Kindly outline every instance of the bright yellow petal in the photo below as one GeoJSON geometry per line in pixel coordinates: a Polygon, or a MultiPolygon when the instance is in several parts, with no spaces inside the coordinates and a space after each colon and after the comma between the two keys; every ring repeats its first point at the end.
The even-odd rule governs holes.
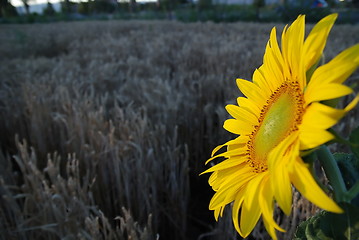
{"type": "Polygon", "coordinates": [[[239,190],[239,188],[234,188],[236,189],[226,189],[226,191],[216,192],[212,198],[209,205],[209,210],[215,210],[221,207],[223,207],[227,204],[233,201],[235,196],[239,190]],[[225,202],[225,198],[231,198],[231,200],[227,202],[225,202]]]}
{"type": "Polygon", "coordinates": [[[246,188],[245,198],[241,209],[240,224],[240,228],[244,238],[248,236],[253,229],[257,223],[261,214],[261,210],[258,206],[258,201],[260,185],[263,178],[266,174],[267,173],[262,173],[260,174],[259,174],[253,179],[249,182],[246,188]]]}
{"type": "Polygon", "coordinates": [[[359,94],[357,94],[355,98],[351,101],[351,103],[346,106],[344,110],[345,112],[346,113],[353,109],[358,103],[359,101],[359,94]]]}
{"type": "Polygon", "coordinates": [[[316,63],[317,63],[320,58],[322,55],[324,48],[326,44],[327,38],[332,27],[334,23],[337,18],[338,14],[331,14],[321,20],[315,25],[306,39],[304,43],[304,49],[305,69],[308,70],[316,63]]]}
{"type": "Polygon", "coordinates": [[[243,238],[243,236],[242,232],[239,226],[239,211],[242,205],[244,199],[246,187],[243,187],[238,193],[234,201],[234,203],[232,209],[232,220],[236,230],[243,238]]]}
{"type": "Polygon", "coordinates": [[[232,133],[240,135],[246,135],[252,132],[253,130],[253,124],[245,121],[242,121],[238,119],[229,119],[224,122],[223,128],[232,133]]]}
{"type": "Polygon", "coordinates": [[[286,78],[291,79],[296,79],[300,85],[303,89],[306,83],[304,64],[303,61],[304,54],[303,56],[303,49],[305,26],[305,15],[300,15],[292,24],[284,33],[282,36],[282,50],[284,58],[288,65],[290,69],[291,76],[285,76],[286,78]]]}
{"type": "Polygon", "coordinates": [[[301,126],[302,129],[305,129],[306,127],[311,128],[327,129],[333,126],[337,123],[339,119],[343,117],[345,113],[345,111],[338,109],[332,108],[326,105],[316,102],[314,102],[307,108],[305,113],[303,116],[301,126]]]}
{"type": "Polygon", "coordinates": [[[232,176],[232,174],[235,174],[239,172],[239,166],[235,166],[231,168],[228,168],[218,171],[213,172],[210,177],[208,181],[209,185],[211,186],[214,191],[218,191],[223,185],[226,181],[228,176],[232,176]]]}
{"type": "MultiPolygon", "coordinates": [[[[284,66],[284,61],[282,55],[280,51],[276,37],[276,30],[274,27],[271,32],[270,40],[268,41],[263,59],[263,65],[261,66],[259,71],[266,77],[262,79],[265,81],[265,85],[269,86],[270,89],[275,89],[279,87],[283,83],[284,79],[284,71],[288,71],[288,68],[284,66]]],[[[266,98],[270,97],[267,94],[266,98]]]]}
{"type": "Polygon", "coordinates": [[[216,221],[218,221],[218,217],[219,217],[221,210],[225,207],[220,207],[214,210],[214,216],[216,221]]]}
{"type": "MultiPolygon", "coordinates": [[[[242,164],[244,162],[246,162],[247,158],[242,156],[237,156],[239,157],[232,157],[221,162],[201,173],[201,175],[207,173],[216,171],[232,167],[242,164]]],[[[227,152],[223,153],[225,154],[229,153],[227,152]]],[[[217,156],[219,156],[218,154],[217,156]]],[[[225,156],[224,154],[223,156],[225,156]]]]}
{"type": "Polygon", "coordinates": [[[266,218],[263,218],[263,221],[265,228],[270,236],[273,240],[277,240],[277,238],[276,234],[275,229],[269,222],[266,218]]]}
{"type": "Polygon", "coordinates": [[[334,83],[341,84],[356,70],[359,65],[359,44],[357,44],[345,50],[338,55],[328,63],[317,68],[314,72],[311,79],[308,84],[306,91],[311,91],[315,93],[319,92],[321,88],[327,84],[334,83]]]}
{"type": "MultiPolygon", "coordinates": [[[[212,186],[215,184],[218,178],[217,177],[218,172],[213,172],[210,176],[208,180],[209,185],[212,186]]],[[[217,190],[219,189],[215,189],[215,191],[217,190]]]]}
{"type": "Polygon", "coordinates": [[[223,152],[225,153],[218,154],[212,157],[206,161],[206,164],[211,161],[217,158],[222,157],[229,158],[231,157],[233,161],[236,158],[238,158],[238,162],[239,161],[245,153],[245,148],[235,148],[237,149],[232,149],[234,150],[223,152]]]}
{"type": "Polygon", "coordinates": [[[254,125],[257,125],[258,123],[258,118],[250,112],[249,112],[243,108],[240,107],[235,105],[228,105],[227,104],[226,109],[231,116],[237,119],[239,119],[243,121],[247,121],[254,125]]]}
{"type": "Polygon", "coordinates": [[[236,79],[237,85],[241,92],[248,98],[254,101],[255,104],[260,107],[266,102],[266,98],[260,93],[264,92],[255,84],[249,81],[242,79],[236,79]]]}
{"type": "Polygon", "coordinates": [[[316,85],[312,84],[310,85],[305,93],[305,99],[307,104],[309,104],[313,102],[326,100],[333,99],[348,95],[349,94],[353,92],[354,91],[350,88],[344,85],[335,83],[329,83],[331,84],[326,84],[316,85]]]}
{"type": "Polygon", "coordinates": [[[272,89],[276,89],[282,82],[283,84],[285,77],[284,79],[283,73],[275,58],[270,51],[266,51],[266,53],[264,56],[264,64],[262,68],[260,69],[263,71],[265,70],[266,79],[267,79],[271,82],[272,86],[272,89]]]}
{"type": "Polygon", "coordinates": [[[307,167],[302,161],[303,160],[298,159],[298,160],[295,164],[295,169],[290,175],[291,180],[293,184],[303,196],[321,208],[328,211],[337,213],[341,213],[344,211],[331,199],[330,199],[318,185],[311,174],[307,167]]]}
{"type": "Polygon", "coordinates": [[[258,107],[258,104],[254,103],[254,101],[250,99],[243,97],[238,97],[237,100],[238,105],[243,108],[245,108],[245,109],[258,117],[259,117],[259,113],[261,109],[262,108],[258,107]]]}
{"type": "Polygon", "coordinates": [[[283,72],[288,71],[284,64],[284,60],[278,44],[276,33],[276,28],[274,27],[271,32],[270,37],[269,44],[270,42],[270,47],[273,53],[273,56],[277,63],[278,67],[282,73],[283,72]]]}
{"type": "Polygon", "coordinates": [[[267,85],[267,91],[273,92],[283,81],[283,79],[276,79],[272,72],[272,71],[267,64],[263,64],[257,69],[257,73],[256,74],[260,73],[263,77],[263,81],[262,85],[267,85]]]}
{"type": "MultiPolygon", "coordinates": [[[[214,149],[212,152],[211,157],[213,157],[215,153],[219,151],[222,147],[232,145],[239,145],[244,144],[248,141],[248,137],[246,136],[240,136],[236,138],[227,142],[224,144],[220,145],[215,148],[214,149]]],[[[209,159],[211,160],[207,160],[205,164],[206,164],[214,158],[209,159]]]]}
{"type": "Polygon", "coordinates": [[[306,127],[300,130],[300,149],[303,150],[311,149],[319,146],[333,139],[334,139],[334,135],[323,129],[311,128],[306,127]]]}
{"type": "MultiPolygon", "coordinates": [[[[268,178],[265,178],[262,183],[260,189],[259,205],[262,211],[263,216],[264,220],[262,221],[266,221],[268,225],[272,228],[275,228],[280,231],[284,232],[285,230],[280,227],[274,220],[273,218],[274,206],[273,192],[271,187],[268,178]]],[[[271,234],[272,238],[274,237],[271,234]]]]}
{"type": "Polygon", "coordinates": [[[291,211],[292,201],[292,189],[290,179],[285,165],[281,164],[277,166],[271,172],[271,178],[270,176],[271,184],[271,188],[273,189],[275,198],[278,204],[283,211],[286,215],[289,215],[291,211]]]}
{"type": "Polygon", "coordinates": [[[215,193],[210,202],[209,207],[210,210],[214,210],[220,208],[218,207],[222,207],[231,202],[235,199],[235,197],[242,186],[237,185],[234,180],[232,182],[227,184],[226,186],[221,188],[215,193]]]}

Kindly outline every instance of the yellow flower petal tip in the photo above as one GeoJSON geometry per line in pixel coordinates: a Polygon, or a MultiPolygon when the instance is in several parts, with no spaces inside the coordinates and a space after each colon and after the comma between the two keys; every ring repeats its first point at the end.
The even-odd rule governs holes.
{"type": "Polygon", "coordinates": [[[353,91],[342,84],[358,67],[359,44],[344,51],[328,63],[318,67],[317,63],[322,55],[329,33],[338,15],[333,13],[323,19],[315,25],[309,34],[305,39],[305,15],[300,15],[290,26],[283,29],[280,46],[278,43],[275,28],[272,29],[263,59],[263,64],[254,72],[252,81],[241,79],[235,80],[244,97],[237,98],[238,105],[229,105],[225,108],[233,118],[225,121],[224,129],[239,136],[214,149],[211,157],[206,163],[218,157],[225,157],[223,161],[209,168],[205,173],[212,172],[208,182],[215,192],[210,204],[210,209],[214,211],[216,220],[221,216],[226,205],[233,203],[232,208],[232,219],[235,228],[243,238],[249,235],[261,216],[268,232],[273,239],[277,239],[275,230],[284,231],[273,219],[274,206],[277,204],[286,214],[290,214],[292,206],[292,185],[296,188],[304,197],[320,207],[329,211],[341,213],[342,209],[319,187],[306,164],[302,161],[301,154],[304,150],[315,148],[331,140],[334,136],[326,130],[338,122],[344,115],[358,104],[359,95],[347,106],[343,109],[335,109],[323,104],[322,100],[328,100],[349,94],[353,91]],[[216,155],[217,151],[223,147],[227,147],[227,151],[216,155]],[[311,74],[307,74],[310,68],[311,74]]]}

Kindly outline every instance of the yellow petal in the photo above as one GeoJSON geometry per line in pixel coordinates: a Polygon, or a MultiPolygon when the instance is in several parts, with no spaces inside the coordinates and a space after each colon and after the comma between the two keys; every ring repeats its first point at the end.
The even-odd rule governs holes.
{"type": "MultiPolygon", "coordinates": [[[[232,160],[239,157],[242,158],[241,154],[242,155],[246,153],[245,152],[244,148],[239,148],[234,150],[223,152],[225,153],[218,154],[208,159],[205,164],[206,164],[215,159],[221,157],[229,158],[232,157],[232,160]]],[[[208,171],[209,170],[205,171],[208,172],[208,171]]],[[[203,174],[202,172],[201,174],[203,174]]]]}
{"type": "Polygon", "coordinates": [[[263,173],[259,174],[253,179],[249,182],[246,189],[245,198],[242,207],[240,221],[240,227],[244,238],[248,236],[253,229],[257,223],[261,214],[261,210],[258,206],[258,201],[260,185],[263,178],[267,173],[263,173]]]}
{"type": "Polygon", "coordinates": [[[343,117],[345,113],[345,111],[338,109],[332,108],[323,104],[316,102],[314,102],[307,108],[305,114],[304,114],[302,119],[301,128],[305,129],[306,127],[313,128],[313,127],[321,129],[327,129],[333,126],[337,123],[339,119],[343,117]]]}
{"type": "Polygon", "coordinates": [[[285,71],[286,69],[284,66],[284,60],[282,54],[278,45],[278,43],[276,33],[276,28],[274,27],[271,32],[270,37],[270,45],[272,52],[273,50],[273,55],[276,61],[281,72],[285,71]]]}
{"type": "Polygon", "coordinates": [[[218,218],[222,208],[223,208],[225,207],[220,207],[214,210],[214,216],[216,221],[218,221],[218,218]]]}
{"type": "Polygon", "coordinates": [[[264,64],[261,70],[265,71],[266,79],[271,82],[272,85],[271,89],[277,89],[280,84],[283,83],[285,78],[284,78],[282,70],[281,70],[276,61],[274,56],[269,52],[267,50],[267,52],[264,56],[264,64]]]}
{"type": "Polygon", "coordinates": [[[260,93],[264,92],[255,84],[249,81],[242,79],[236,79],[237,85],[241,92],[248,98],[252,100],[256,105],[260,107],[266,102],[266,98],[260,93]]]}
{"type": "Polygon", "coordinates": [[[245,135],[250,133],[253,131],[253,127],[254,125],[246,121],[242,121],[237,119],[229,119],[224,122],[223,128],[232,133],[240,135],[245,135]]]}
{"type": "Polygon", "coordinates": [[[233,201],[234,200],[236,195],[240,189],[254,178],[257,176],[250,171],[244,171],[241,174],[239,170],[238,173],[235,174],[222,183],[221,187],[216,194],[221,195],[222,195],[221,202],[220,204],[225,205],[233,201]]]}
{"type": "MultiPolygon", "coordinates": [[[[239,145],[244,144],[248,141],[248,137],[246,136],[240,136],[236,138],[214,148],[214,150],[212,152],[211,157],[213,157],[215,153],[223,147],[225,146],[234,145],[239,145]]],[[[207,160],[205,164],[206,164],[211,160],[207,160]]]]}
{"type": "Polygon", "coordinates": [[[243,97],[238,97],[237,100],[238,105],[243,108],[245,108],[245,109],[258,117],[259,117],[259,113],[262,107],[262,106],[259,107],[257,103],[256,105],[253,101],[253,100],[243,97]]]}
{"type": "Polygon", "coordinates": [[[233,201],[241,186],[239,186],[234,183],[230,184],[224,188],[215,193],[210,202],[209,207],[210,210],[215,210],[226,205],[227,204],[233,201]]]}
{"type": "MultiPolygon", "coordinates": [[[[207,173],[216,171],[228,168],[242,164],[244,162],[246,162],[247,158],[242,156],[238,156],[240,157],[232,157],[223,161],[220,163],[219,163],[205,171],[201,173],[201,175],[207,173]]],[[[221,155],[216,155],[219,156],[221,155]]],[[[226,153],[228,153],[227,151],[226,153]]]]}
{"type": "Polygon", "coordinates": [[[234,201],[234,203],[232,209],[232,220],[235,227],[235,228],[239,234],[243,237],[242,231],[241,230],[239,226],[239,209],[241,208],[244,198],[246,187],[243,187],[238,193],[234,201]]]}
{"type": "Polygon", "coordinates": [[[333,135],[327,131],[322,129],[305,127],[306,128],[301,129],[300,132],[300,149],[302,150],[311,149],[319,146],[335,138],[334,137],[333,135]]]}
{"type": "Polygon", "coordinates": [[[286,231],[280,227],[274,220],[273,218],[274,206],[273,193],[272,189],[270,185],[270,181],[268,181],[268,178],[265,178],[262,183],[261,185],[259,201],[259,205],[262,211],[263,217],[263,221],[266,221],[268,225],[272,228],[275,228],[283,232],[286,231]]]}
{"type": "MultiPolygon", "coordinates": [[[[220,187],[224,185],[227,180],[227,176],[232,176],[232,174],[235,174],[239,172],[240,171],[239,168],[241,165],[230,168],[222,169],[223,170],[213,172],[210,177],[209,181],[208,181],[210,186],[211,186],[214,191],[218,191],[220,187]],[[212,176],[213,174],[213,178],[212,176]]],[[[244,174],[246,173],[245,171],[244,174]]]]}
{"type": "Polygon", "coordinates": [[[353,92],[354,91],[350,88],[344,85],[335,83],[315,85],[313,84],[309,84],[311,83],[310,81],[307,89],[304,96],[305,96],[306,103],[309,104],[313,102],[332,99],[338,98],[349,94],[353,92]]]}
{"type": "MultiPolygon", "coordinates": [[[[260,71],[263,72],[263,73],[267,82],[266,86],[267,84],[271,89],[275,89],[282,84],[284,80],[283,71],[288,69],[286,68],[288,67],[284,67],[284,61],[277,42],[276,35],[276,30],[274,27],[271,32],[270,39],[267,44],[265,52],[263,59],[263,65],[260,67],[260,71]]],[[[267,99],[270,96],[266,96],[267,99]]]]}
{"type": "Polygon", "coordinates": [[[282,50],[284,58],[288,65],[290,69],[291,76],[285,76],[286,78],[293,79],[297,79],[302,89],[306,83],[304,64],[303,61],[303,49],[305,26],[305,15],[300,15],[285,32],[282,36],[282,50]]]}
{"type": "Polygon", "coordinates": [[[304,43],[305,65],[305,69],[307,70],[311,68],[315,63],[317,63],[321,56],[323,51],[326,44],[327,38],[332,27],[334,23],[337,18],[338,14],[331,14],[321,20],[315,25],[306,39],[304,43]]]}
{"type": "Polygon", "coordinates": [[[277,240],[276,231],[275,233],[275,228],[271,225],[267,219],[263,218],[263,221],[265,228],[270,236],[273,240],[277,240]]]}
{"type": "MultiPolygon", "coordinates": [[[[262,64],[257,70],[257,71],[256,75],[262,74],[261,75],[263,76],[263,80],[262,85],[264,86],[263,89],[267,89],[267,91],[272,93],[278,86],[282,83],[283,79],[276,79],[268,65],[269,64],[262,64]]],[[[257,77],[253,79],[256,79],[258,77],[256,76],[252,76],[255,77],[257,77]]]]}
{"type": "Polygon", "coordinates": [[[359,94],[357,94],[355,98],[351,101],[351,103],[346,106],[344,110],[345,112],[346,113],[353,109],[358,103],[359,101],[359,94]]]}
{"type": "MultiPolygon", "coordinates": [[[[213,172],[210,176],[208,180],[209,185],[212,186],[215,184],[218,178],[217,177],[218,172],[216,171],[217,172],[213,172]]],[[[216,188],[215,191],[217,190],[216,188]]]]}
{"type": "Polygon", "coordinates": [[[287,171],[286,166],[282,165],[277,165],[273,171],[273,175],[271,172],[271,188],[273,189],[275,198],[278,204],[283,211],[286,215],[289,215],[291,211],[292,199],[292,191],[290,179],[287,171]]]}
{"type": "Polygon", "coordinates": [[[239,119],[243,121],[248,121],[252,124],[254,125],[258,124],[258,118],[250,112],[249,112],[243,108],[239,107],[235,105],[228,105],[227,104],[226,109],[231,116],[237,119],[239,119]]]}
{"type": "Polygon", "coordinates": [[[311,79],[308,84],[307,90],[313,87],[313,88],[318,89],[325,84],[335,83],[340,84],[344,82],[356,69],[359,65],[359,57],[358,59],[359,51],[359,44],[357,44],[345,50],[338,55],[328,63],[317,68],[314,72],[311,79]]]}
{"type": "Polygon", "coordinates": [[[266,79],[263,75],[259,69],[256,69],[253,74],[252,78],[254,83],[258,85],[261,89],[265,90],[266,94],[266,96],[270,96],[273,93],[271,85],[266,79]]]}
{"type": "Polygon", "coordinates": [[[330,199],[318,185],[311,174],[307,167],[302,161],[303,160],[298,159],[298,160],[295,164],[295,170],[291,172],[290,177],[293,184],[304,197],[315,204],[319,207],[325,210],[337,213],[341,213],[344,211],[331,199],[330,199]]]}
{"type": "MultiPolygon", "coordinates": [[[[296,132],[293,132],[278,144],[268,155],[268,160],[267,158],[269,171],[274,171],[277,165],[286,165],[288,168],[289,160],[291,160],[291,155],[292,155],[296,152],[290,151],[289,152],[294,145],[298,144],[299,135],[299,131],[294,131],[296,132]],[[292,154],[286,157],[283,156],[288,155],[288,152],[292,154]]],[[[296,154],[299,155],[299,153],[296,154]]]]}

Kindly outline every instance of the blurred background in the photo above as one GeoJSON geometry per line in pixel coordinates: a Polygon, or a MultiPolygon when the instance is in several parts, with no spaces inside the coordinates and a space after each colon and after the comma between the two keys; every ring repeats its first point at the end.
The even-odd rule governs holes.
{"type": "Polygon", "coordinates": [[[147,20],[160,19],[164,19],[177,20],[186,22],[205,21],[221,22],[250,21],[272,22],[291,21],[301,14],[307,14],[307,21],[316,21],[327,15],[331,12],[341,12],[339,22],[348,23],[357,23],[359,20],[359,0],[248,0],[87,0],[65,0],[61,1],[57,0],[0,0],[0,22],[13,22],[17,23],[32,22],[64,21],[69,20],[102,19],[143,19],[147,20]]]}
{"type": "MultiPolygon", "coordinates": [[[[241,239],[233,228],[230,207],[226,209],[223,217],[216,223],[208,205],[213,193],[207,182],[209,175],[199,176],[208,167],[203,164],[209,158],[213,148],[234,137],[221,127],[229,116],[223,107],[241,95],[235,84],[236,77],[250,80],[255,68],[260,66],[271,28],[276,25],[279,35],[285,24],[305,12],[308,22],[315,21],[332,12],[339,12],[339,20],[330,34],[324,56],[327,61],[346,48],[359,42],[359,33],[357,1],[219,1],[201,0],[194,2],[167,0],[152,2],[118,2],[100,0],[76,2],[46,2],[24,1],[20,2],[1,0],[0,37],[0,239],[203,239],[241,239]]],[[[291,239],[299,222],[309,217],[318,210],[295,192],[292,215],[286,217],[279,211],[275,213],[275,218],[287,232],[278,234],[280,239],[291,239]]],[[[359,113],[357,107],[335,128],[345,137],[357,126],[359,113]]],[[[260,222],[249,239],[269,239],[260,222]]],[[[358,70],[349,79],[348,84],[358,83],[359,75],[358,70]]],[[[347,103],[353,96],[344,97],[343,104],[347,103]]]]}

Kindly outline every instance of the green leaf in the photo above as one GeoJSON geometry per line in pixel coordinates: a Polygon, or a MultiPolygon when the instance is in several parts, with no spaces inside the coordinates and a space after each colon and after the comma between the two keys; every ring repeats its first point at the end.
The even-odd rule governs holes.
{"type": "Polygon", "coordinates": [[[296,240],[305,240],[303,239],[312,240],[316,239],[325,240],[352,239],[359,239],[359,208],[353,205],[347,203],[343,203],[339,205],[346,211],[342,214],[337,214],[324,211],[320,212],[316,215],[301,223],[298,227],[293,239],[296,240]]]}
{"type": "Polygon", "coordinates": [[[351,150],[358,160],[359,158],[359,125],[357,128],[352,131],[349,137],[349,140],[351,144],[351,150]]]}

